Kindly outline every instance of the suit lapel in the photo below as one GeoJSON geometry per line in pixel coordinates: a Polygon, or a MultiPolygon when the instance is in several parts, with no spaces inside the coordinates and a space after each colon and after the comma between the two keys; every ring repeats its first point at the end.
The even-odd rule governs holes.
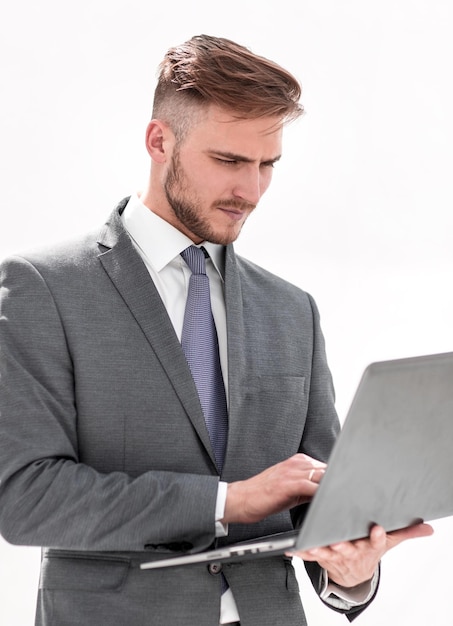
{"type": "Polygon", "coordinates": [[[228,455],[229,449],[234,457],[234,451],[240,442],[242,434],[241,421],[241,405],[247,382],[246,359],[244,339],[245,337],[242,286],[237,261],[232,244],[226,247],[225,268],[225,294],[228,346],[228,373],[229,405],[229,425],[227,450],[224,468],[228,470],[228,455]]]}
{"type": "Polygon", "coordinates": [[[98,241],[106,250],[99,255],[100,262],[146,337],[171,382],[176,393],[213,462],[215,464],[208,433],[196,388],[186,360],[165,308],[145,265],[133,246],[121,222],[120,215],[127,203],[127,199],[120,203],[103,229],[98,241]]]}

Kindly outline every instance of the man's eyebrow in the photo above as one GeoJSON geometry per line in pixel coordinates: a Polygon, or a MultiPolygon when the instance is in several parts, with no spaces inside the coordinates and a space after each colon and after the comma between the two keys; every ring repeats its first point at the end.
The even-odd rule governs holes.
{"type": "MultiPolygon", "coordinates": [[[[235,153],[216,150],[209,150],[213,155],[234,161],[248,163],[253,163],[254,159],[235,153]]],[[[281,158],[280,154],[275,157],[262,161],[262,163],[268,164],[272,164],[277,162],[281,158]]]]}

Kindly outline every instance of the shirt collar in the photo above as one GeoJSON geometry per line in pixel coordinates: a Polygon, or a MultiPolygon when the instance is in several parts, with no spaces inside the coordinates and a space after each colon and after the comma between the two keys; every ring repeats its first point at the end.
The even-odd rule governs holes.
{"type": "MultiPolygon", "coordinates": [[[[122,214],[123,224],[131,237],[156,271],[160,271],[181,253],[184,249],[193,244],[192,240],[159,216],[154,213],[142,203],[137,194],[133,194],[125,208],[122,214]]],[[[224,246],[204,241],[203,246],[208,252],[215,268],[223,280],[225,251],[224,246]]]]}

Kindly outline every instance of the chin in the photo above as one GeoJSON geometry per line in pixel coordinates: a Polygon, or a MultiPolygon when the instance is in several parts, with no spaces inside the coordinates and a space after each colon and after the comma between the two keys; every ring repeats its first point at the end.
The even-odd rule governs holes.
{"type": "Polygon", "coordinates": [[[225,232],[217,234],[213,233],[211,237],[207,238],[207,241],[210,241],[212,243],[223,245],[225,246],[232,243],[236,241],[241,231],[237,231],[231,232],[225,233],[225,232]]]}

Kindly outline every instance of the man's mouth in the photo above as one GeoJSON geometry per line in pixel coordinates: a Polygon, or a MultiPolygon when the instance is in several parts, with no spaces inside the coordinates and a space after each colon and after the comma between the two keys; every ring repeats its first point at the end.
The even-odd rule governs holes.
{"type": "Polygon", "coordinates": [[[230,217],[231,219],[239,221],[247,214],[244,210],[240,210],[236,208],[220,206],[219,209],[230,217]]]}
{"type": "Polygon", "coordinates": [[[239,207],[239,205],[226,203],[227,204],[219,204],[218,209],[228,215],[231,219],[235,221],[239,221],[245,218],[255,207],[254,205],[250,204],[246,204],[242,203],[239,207]]]}

